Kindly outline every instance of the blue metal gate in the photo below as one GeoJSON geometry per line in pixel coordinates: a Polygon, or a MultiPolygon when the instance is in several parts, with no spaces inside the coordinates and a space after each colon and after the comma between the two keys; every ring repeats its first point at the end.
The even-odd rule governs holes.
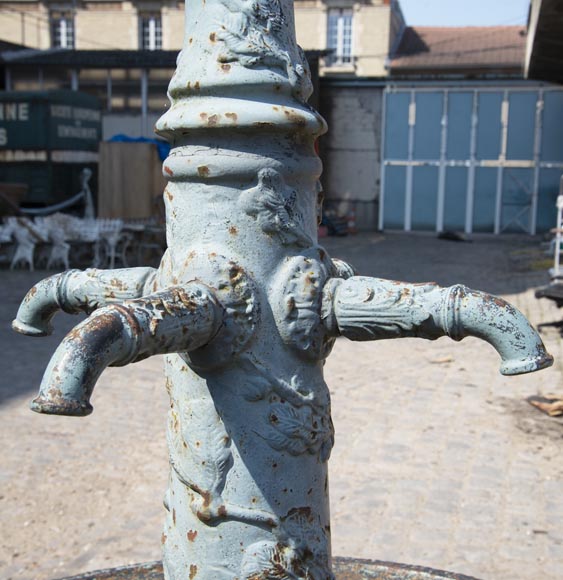
{"type": "Polygon", "coordinates": [[[448,88],[435,86],[410,88],[387,87],[384,100],[383,155],[379,223],[380,229],[389,229],[482,232],[524,231],[532,234],[549,229],[555,224],[555,201],[563,165],[563,89],[547,87],[493,87],[448,88]]]}

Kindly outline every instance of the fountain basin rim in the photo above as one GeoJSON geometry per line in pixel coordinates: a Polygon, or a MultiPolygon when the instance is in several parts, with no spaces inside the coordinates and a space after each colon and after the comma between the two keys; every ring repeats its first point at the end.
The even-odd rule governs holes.
{"type": "MultiPolygon", "coordinates": [[[[335,574],[336,580],[477,580],[476,578],[460,574],[438,570],[420,566],[408,565],[383,561],[336,557],[333,561],[333,570],[335,574]]],[[[150,562],[96,571],[60,579],[61,580],[164,580],[161,561],[150,562]]]]}

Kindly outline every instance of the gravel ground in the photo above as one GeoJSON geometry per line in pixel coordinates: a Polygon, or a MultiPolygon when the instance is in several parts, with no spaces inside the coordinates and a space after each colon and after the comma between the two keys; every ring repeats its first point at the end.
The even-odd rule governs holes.
{"type": "MultiPolygon", "coordinates": [[[[542,335],[556,362],[553,368],[540,373],[509,379],[498,374],[498,357],[489,345],[472,338],[457,344],[444,338],[432,343],[415,339],[358,344],[339,339],[326,367],[327,381],[331,387],[337,440],[331,461],[331,501],[333,521],[333,552],[338,555],[391,560],[443,568],[490,580],[554,580],[562,578],[563,560],[563,468],[560,458],[563,422],[538,412],[524,401],[528,395],[562,393],[561,338],[555,329],[547,327],[542,335]]],[[[0,579],[48,580],[100,568],[159,558],[163,498],[168,470],[164,435],[167,404],[160,356],[122,369],[108,369],[99,381],[93,400],[96,412],[84,419],[40,416],[28,411],[27,405],[36,390],[50,354],[78,318],[60,315],[54,337],[36,340],[10,333],[9,325],[26,290],[47,273],[0,271],[0,349],[2,360],[0,383],[0,433],[3,443],[0,478],[0,579]]],[[[442,284],[462,283],[508,297],[536,324],[560,320],[559,311],[549,302],[534,300],[533,288],[548,281],[544,270],[535,270],[542,259],[538,240],[527,237],[476,237],[473,243],[442,242],[430,235],[366,234],[323,241],[331,254],[353,262],[362,274],[413,281],[434,280],[442,284]]]]}

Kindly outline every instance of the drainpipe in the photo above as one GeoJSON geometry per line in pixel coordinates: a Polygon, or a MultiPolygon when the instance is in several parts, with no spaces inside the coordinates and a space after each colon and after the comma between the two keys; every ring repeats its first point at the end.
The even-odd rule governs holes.
{"type": "Polygon", "coordinates": [[[325,130],[324,120],[306,104],[311,91],[309,69],[295,40],[292,1],[186,0],[186,38],[169,91],[171,107],[157,124],[157,132],[172,143],[163,171],[170,181],[165,191],[168,248],[157,271],[130,269],[57,278],[28,295],[13,328],[36,336],[47,333],[55,310],[87,310],[92,315],[67,335],[52,359],[32,409],[45,413],[84,415],[92,411],[89,398],[99,375],[107,365],[124,365],[157,353],[165,353],[166,386],[170,397],[167,435],[170,457],[170,479],[165,501],[167,513],[162,541],[165,576],[168,580],[268,579],[332,580],[327,463],[334,440],[329,391],[323,377],[323,365],[337,336],[365,340],[418,336],[431,339],[444,334],[458,340],[469,334],[491,341],[503,358],[503,373],[530,372],[552,364],[539,338],[520,313],[500,299],[459,287],[420,286],[355,276],[351,266],[330,258],[317,241],[321,165],[313,144],[325,130]]]}

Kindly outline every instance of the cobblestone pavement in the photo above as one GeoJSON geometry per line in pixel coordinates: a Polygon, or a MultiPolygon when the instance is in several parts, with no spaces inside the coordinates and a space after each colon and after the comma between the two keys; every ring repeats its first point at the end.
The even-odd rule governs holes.
{"type": "MultiPolygon", "coordinates": [[[[547,327],[543,337],[556,362],[552,369],[523,377],[503,378],[498,372],[499,358],[490,346],[472,338],[457,344],[444,338],[432,343],[415,339],[358,344],[339,339],[325,370],[331,390],[337,439],[331,462],[331,499],[333,522],[333,552],[338,555],[384,559],[448,569],[487,580],[555,580],[563,577],[563,465],[561,458],[563,422],[540,413],[525,402],[525,396],[562,392],[562,346],[558,332],[547,327]]],[[[167,463],[164,432],[167,405],[160,357],[104,373],[94,395],[95,413],[86,419],[49,417],[33,414],[26,409],[52,351],[77,318],[59,316],[56,336],[38,341],[10,333],[9,324],[25,291],[46,273],[0,272],[0,310],[2,369],[0,380],[0,433],[3,444],[0,471],[0,579],[47,580],[94,569],[159,558],[162,511],[161,500],[166,485],[167,463]]],[[[413,281],[459,282],[509,297],[534,323],[559,321],[560,313],[550,302],[534,300],[533,288],[548,281],[544,270],[536,271],[538,241],[523,237],[480,237],[470,244],[440,241],[431,236],[367,234],[343,239],[328,239],[325,244],[331,254],[353,262],[363,274],[413,281]]]]}

